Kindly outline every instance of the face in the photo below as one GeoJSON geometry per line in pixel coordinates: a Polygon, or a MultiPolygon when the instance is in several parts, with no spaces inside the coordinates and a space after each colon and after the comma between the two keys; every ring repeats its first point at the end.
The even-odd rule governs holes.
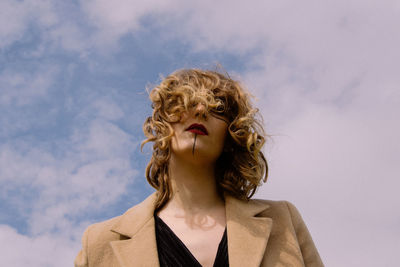
{"type": "Polygon", "coordinates": [[[171,124],[174,131],[174,135],[171,141],[171,151],[174,156],[183,157],[188,160],[200,163],[215,163],[223,151],[224,144],[227,132],[228,122],[226,118],[220,115],[208,112],[203,104],[199,103],[193,107],[187,112],[183,113],[179,122],[173,123],[171,124]]]}

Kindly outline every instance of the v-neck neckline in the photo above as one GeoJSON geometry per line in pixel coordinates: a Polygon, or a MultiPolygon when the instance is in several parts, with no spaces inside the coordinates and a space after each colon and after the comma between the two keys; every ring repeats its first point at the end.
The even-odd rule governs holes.
{"type": "MultiPolygon", "coordinates": [[[[202,266],[197,259],[187,247],[183,242],[167,224],[156,214],[154,214],[154,216],[156,220],[156,222],[161,223],[167,230],[171,236],[177,243],[182,249],[186,251],[188,256],[196,263],[196,267],[202,267],[202,266]]],[[[221,252],[220,250],[224,240],[225,239],[227,238],[227,228],[226,226],[222,237],[219,243],[216,254],[214,260],[213,266],[215,267],[215,263],[217,262],[218,257],[221,252]]]]}

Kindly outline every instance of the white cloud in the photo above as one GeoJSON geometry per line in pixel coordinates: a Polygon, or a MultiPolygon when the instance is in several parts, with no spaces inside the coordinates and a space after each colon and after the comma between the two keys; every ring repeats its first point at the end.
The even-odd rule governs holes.
{"type": "Polygon", "coordinates": [[[106,98],[102,98],[104,99],[99,99],[95,100],[91,106],[85,111],[82,113],[91,113],[95,112],[97,114],[101,117],[108,120],[116,120],[122,118],[124,114],[120,107],[118,107],[116,103],[108,101],[106,98]]]}
{"type": "Polygon", "coordinates": [[[12,140],[0,146],[0,194],[5,204],[12,208],[15,212],[14,216],[23,218],[27,225],[27,230],[25,234],[17,233],[15,229],[6,225],[0,225],[0,238],[4,243],[7,239],[9,252],[2,262],[8,266],[54,266],[54,261],[59,266],[70,266],[80,247],[80,240],[83,229],[88,226],[88,215],[94,215],[117,201],[126,193],[128,186],[132,184],[137,174],[137,170],[133,169],[130,162],[132,154],[138,147],[138,142],[129,134],[121,129],[112,121],[125,115],[108,97],[103,97],[93,100],[93,104],[81,112],[82,116],[77,116],[77,121],[74,125],[74,130],[68,138],[49,142],[43,141],[32,142],[30,139],[12,140]]]}
{"type": "Polygon", "coordinates": [[[16,133],[25,131],[33,126],[40,126],[46,123],[51,116],[54,115],[55,109],[49,108],[44,116],[39,118],[32,112],[27,110],[34,107],[39,107],[40,104],[45,105],[48,103],[54,90],[53,85],[58,77],[59,71],[58,66],[54,65],[44,65],[38,66],[35,70],[29,69],[29,66],[25,69],[9,67],[0,73],[0,109],[1,113],[0,118],[0,136],[3,137],[11,136],[16,133]]]}
{"type": "Polygon", "coordinates": [[[0,242],[7,245],[2,245],[2,261],[5,266],[21,266],[44,267],[51,267],[56,265],[61,267],[71,266],[71,259],[75,258],[76,253],[79,249],[79,243],[75,242],[64,236],[47,234],[35,237],[29,237],[18,233],[12,228],[6,225],[0,225],[0,242]]]}
{"type": "Polygon", "coordinates": [[[261,108],[270,134],[275,135],[273,146],[268,149],[271,165],[271,175],[269,183],[258,193],[258,197],[292,200],[303,212],[327,265],[342,266],[350,262],[352,266],[370,266],[394,264],[394,249],[400,244],[392,237],[399,234],[392,225],[398,225],[400,218],[393,212],[400,208],[399,199],[397,195],[399,166],[396,162],[400,149],[396,139],[400,134],[400,128],[395,114],[400,114],[400,94],[398,88],[400,78],[397,73],[400,68],[400,39],[395,26],[400,23],[398,3],[392,0],[381,3],[359,1],[335,1],[328,2],[304,1],[296,3],[289,1],[248,3],[240,2],[220,2],[216,4],[202,0],[201,4],[188,3],[178,17],[177,22],[184,16],[185,22],[176,35],[192,44],[197,50],[206,51],[211,49],[241,53],[255,49],[261,51],[247,63],[248,71],[243,76],[245,82],[259,100],[257,104],[261,108]],[[374,259],[363,255],[375,255],[374,259]]]}
{"type": "Polygon", "coordinates": [[[177,7],[173,5],[175,1],[170,0],[166,1],[153,0],[147,1],[139,1],[119,0],[111,2],[106,0],[92,0],[88,1],[81,1],[81,4],[89,19],[91,24],[95,26],[98,30],[99,37],[104,42],[114,42],[124,35],[130,33],[140,30],[141,26],[140,21],[144,16],[152,14],[152,15],[160,13],[161,16],[163,11],[170,10],[168,9],[177,7]]]}
{"type": "Polygon", "coordinates": [[[55,27],[49,30],[46,40],[49,40],[53,45],[55,49],[62,48],[69,51],[79,52],[85,58],[87,51],[91,48],[93,44],[91,39],[91,35],[84,30],[75,22],[66,20],[62,22],[55,27]]]}
{"type": "Polygon", "coordinates": [[[96,120],[89,123],[87,128],[77,130],[69,141],[60,145],[55,151],[63,156],[56,156],[45,148],[36,146],[31,143],[6,144],[1,146],[0,159],[0,173],[2,188],[2,195],[7,196],[15,188],[27,186],[38,193],[39,197],[32,203],[16,203],[20,205],[26,205],[31,206],[33,213],[29,215],[30,231],[35,234],[64,229],[67,224],[74,223],[66,215],[73,218],[89,210],[100,209],[118,199],[125,191],[128,184],[132,183],[137,172],[130,167],[130,155],[137,145],[129,135],[111,123],[103,120],[96,120]]]}
{"type": "Polygon", "coordinates": [[[273,146],[269,149],[271,173],[270,180],[258,193],[258,197],[278,199],[289,199],[299,206],[312,232],[322,255],[328,264],[335,266],[342,266],[353,260],[352,266],[374,266],[382,264],[390,265],[395,263],[394,252],[398,246],[398,241],[395,237],[400,233],[394,226],[400,224],[400,216],[394,211],[400,208],[397,191],[399,184],[396,178],[400,170],[396,160],[400,148],[396,139],[400,132],[395,119],[386,117],[383,121],[381,115],[372,111],[344,110],[323,106],[309,105],[306,110],[280,127],[286,134],[275,136],[273,146]],[[362,260],[364,254],[375,256],[366,261],[362,260]],[[347,246],[340,245],[346,239],[347,246]],[[348,247],[359,248],[349,251],[348,247]]]}
{"type": "Polygon", "coordinates": [[[4,47],[4,46],[8,45],[21,37],[26,27],[27,13],[28,15],[29,10],[24,6],[23,2],[7,1],[1,1],[0,6],[0,19],[1,17],[0,26],[0,47],[4,47]]]}
{"type": "Polygon", "coordinates": [[[57,18],[54,13],[51,0],[32,0],[18,1],[6,0],[0,2],[0,48],[5,47],[22,38],[23,38],[24,34],[32,24],[32,22],[38,23],[40,26],[45,28],[53,25],[57,22],[57,18]]]}
{"type": "Polygon", "coordinates": [[[8,69],[0,74],[0,88],[1,92],[0,97],[0,105],[9,106],[16,106],[18,107],[31,104],[38,100],[46,98],[50,87],[54,81],[55,77],[58,72],[57,68],[54,66],[43,66],[34,71],[19,71],[8,69]]]}
{"type": "MultiPolygon", "coordinates": [[[[350,266],[396,265],[393,258],[399,245],[397,240],[399,219],[395,211],[399,210],[399,199],[395,190],[399,186],[397,160],[400,149],[396,139],[400,134],[397,115],[400,111],[399,75],[400,63],[400,36],[396,27],[400,22],[398,1],[314,1],[254,1],[250,4],[243,1],[149,1],[145,2],[92,0],[80,2],[88,19],[85,23],[95,28],[89,34],[75,23],[49,14],[41,25],[52,25],[50,40],[60,43],[63,48],[75,51],[117,43],[122,36],[140,31],[142,19],[149,15],[163,32],[158,38],[175,38],[199,51],[226,51],[236,54],[258,51],[247,63],[248,71],[242,75],[246,83],[258,97],[269,132],[276,135],[274,146],[269,150],[271,169],[270,183],[257,196],[268,198],[286,198],[293,201],[302,212],[328,266],[350,266]]],[[[63,215],[81,211],[103,198],[103,205],[112,201],[122,192],[108,192],[109,181],[125,184],[132,173],[128,163],[126,147],[132,147],[132,143],[123,131],[110,122],[123,116],[117,106],[98,99],[82,116],[94,111],[103,119],[91,121],[86,130],[77,130],[65,146],[74,148],[59,157],[40,147],[2,145],[0,157],[0,178],[13,180],[14,184],[2,183],[2,189],[33,182],[44,193],[32,215],[32,231],[45,237],[47,229],[73,227],[63,215]],[[87,176],[99,185],[93,190],[87,176]],[[49,215],[50,221],[41,218],[39,211],[49,215]],[[53,199],[61,200],[54,206],[53,199]],[[60,188],[69,188],[64,193],[60,188]]],[[[0,27],[1,48],[21,38],[32,16],[26,1],[17,3],[7,1],[1,4],[10,16],[10,27],[0,27]]],[[[0,98],[3,103],[17,102],[23,104],[31,98],[8,93],[0,98]]],[[[9,75],[1,83],[18,85],[26,83],[25,78],[9,75]]],[[[14,235],[18,241],[24,239],[9,228],[2,228],[3,232],[14,235]]],[[[50,2],[40,2],[44,8],[50,2]]]]}
{"type": "Polygon", "coordinates": [[[80,22],[77,18],[79,11],[77,6],[72,3],[64,2],[57,2],[50,0],[28,0],[20,1],[6,0],[0,2],[0,48],[7,48],[19,41],[22,43],[27,41],[23,39],[34,33],[39,42],[35,51],[30,50],[25,52],[25,56],[30,56],[39,57],[46,53],[62,48],[68,51],[77,52],[84,56],[86,55],[88,50],[93,46],[95,42],[91,37],[90,31],[82,25],[79,24],[80,22]]]}

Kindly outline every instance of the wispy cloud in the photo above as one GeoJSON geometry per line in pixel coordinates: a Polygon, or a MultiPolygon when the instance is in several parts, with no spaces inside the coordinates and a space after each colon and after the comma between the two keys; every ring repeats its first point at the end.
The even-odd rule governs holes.
{"type": "MultiPolygon", "coordinates": [[[[89,106],[78,115],[71,134],[66,138],[48,141],[40,141],[30,138],[16,139],[0,145],[0,193],[3,207],[13,211],[14,220],[23,219],[26,223],[27,236],[18,233],[9,226],[1,226],[0,236],[14,240],[13,249],[19,252],[7,254],[6,262],[12,266],[20,266],[24,263],[29,263],[33,266],[51,266],[58,261],[58,257],[73,259],[73,255],[78,251],[80,236],[90,217],[96,216],[102,209],[118,201],[120,197],[127,193],[128,186],[134,182],[137,172],[131,165],[132,153],[138,149],[138,141],[112,121],[125,114],[110,99],[103,97],[89,106]],[[22,257],[20,253],[29,247],[29,253],[22,257]],[[36,255],[49,255],[39,259],[36,255]],[[86,114],[90,110],[90,116],[86,114]]],[[[68,266],[72,263],[67,260],[59,266],[68,266]]]]}
{"type": "Polygon", "coordinates": [[[14,229],[6,225],[0,225],[0,241],[7,245],[2,248],[3,263],[9,266],[26,266],[28,265],[34,267],[50,267],[57,263],[57,266],[71,266],[71,261],[74,257],[78,248],[77,242],[71,240],[67,237],[63,236],[46,234],[35,237],[31,237],[17,233],[14,229]]]}
{"type": "Polygon", "coordinates": [[[132,34],[137,31],[142,30],[143,26],[141,22],[144,16],[160,14],[161,17],[165,12],[176,8],[177,1],[170,0],[166,1],[153,0],[147,1],[126,1],[124,0],[113,2],[102,0],[92,0],[90,1],[81,1],[82,6],[85,13],[86,14],[90,24],[96,28],[96,36],[102,41],[106,43],[113,43],[126,34],[132,34]]]}
{"type": "Polygon", "coordinates": [[[19,1],[5,0],[0,3],[0,25],[0,48],[6,47],[14,42],[24,38],[26,32],[33,23],[35,23],[44,28],[50,27],[57,22],[57,18],[53,12],[53,6],[51,1],[46,0],[32,1],[33,0],[19,1]]]}
{"type": "Polygon", "coordinates": [[[32,111],[52,101],[50,95],[53,92],[52,87],[58,76],[59,72],[56,66],[44,65],[38,66],[34,70],[30,69],[25,69],[20,66],[16,67],[9,67],[0,72],[0,122],[1,126],[0,131],[0,138],[6,138],[28,130],[33,126],[44,125],[54,113],[54,109],[47,110],[46,115],[38,118],[32,111]]]}
{"type": "Polygon", "coordinates": [[[1,90],[0,101],[0,105],[8,107],[13,106],[19,107],[31,104],[39,100],[47,97],[49,89],[55,79],[55,75],[57,74],[57,68],[48,66],[44,67],[40,67],[34,71],[22,71],[12,70],[10,67],[0,74],[0,86],[1,90]]]}
{"type": "MultiPolygon", "coordinates": [[[[130,100],[111,97],[122,93],[121,89],[94,81],[107,71],[118,72],[124,63],[124,55],[120,56],[118,64],[110,65],[111,56],[122,52],[121,47],[134,47],[132,39],[154,30],[152,42],[161,44],[172,65],[188,66],[182,57],[171,52],[181,50],[199,57],[221,52],[241,57],[241,73],[236,73],[258,98],[257,106],[261,108],[268,131],[274,137],[267,148],[271,169],[269,182],[257,195],[264,198],[286,198],[299,205],[327,265],[373,266],[394,263],[389,255],[398,245],[396,238],[400,218],[392,211],[400,209],[396,191],[398,168],[397,160],[400,148],[396,139],[400,134],[397,115],[400,111],[399,75],[400,63],[400,37],[395,26],[400,23],[398,4],[395,0],[389,0],[378,4],[374,1],[342,0],[324,2],[308,1],[254,1],[250,4],[242,1],[109,1],[97,0],[62,3],[58,1],[2,1],[0,5],[0,48],[2,52],[0,74],[0,124],[0,189],[2,202],[16,210],[13,214],[26,223],[26,227],[4,225],[0,226],[0,238],[14,241],[6,255],[10,266],[51,266],[55,258],[63,259],[68,267],[79,246],[78,237],[91,217],[82,215],[97,212],[116,202],[126,191],[137,173],[130,161],[139,140],[120,123],[128,116],[136,117],[125,107],[139,105],[143,98],[130,100]],[[20,250],[32,252],[24,258],[13,252],[20,250]],[[36,255],[53,255],[47,260],[36,255]],[[84,80],[95,72],[102,73],[84,80]],[[79,76],[81,69],[88,70],[79,76]],[[377,256],[368,258],[365,254],[377,256]]],[[[141,68],[146,65],[146,71],[161,64],[157,58],[145,59],[135,58],[135,77],[142,76],[141,68]]]]}

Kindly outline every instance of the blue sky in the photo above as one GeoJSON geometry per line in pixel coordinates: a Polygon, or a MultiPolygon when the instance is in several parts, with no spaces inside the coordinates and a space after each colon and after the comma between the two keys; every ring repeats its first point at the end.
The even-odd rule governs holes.
{"type": "Polygon", "coordinates": [[[327,266],[389,266],[395,263],[395,252],[399,250],[400,200],[397,193],[399,169],[398,163],[399,147],[400,79],[400,37],[396,27],[400,22],[400,9],[397,1],[328,1],[321,3],[309,0],[300,2],[284,1],[254,1],[251,5],[240,1],[107,1],[103,0],[75,1],[26,0],[22,1],[4,0],[0,5],[0,239],[4,245],[2,257],[7,266],[56,266],[70,266],[79,249],[82,232],[89,224],[119,215],[152,192],[144,177],[144,170],[150,154],[149,145],[140,153],[140,143],[144,138],[141,128],[143,121],[152,112],[146,90],[176,69],[189,67],[214,68],[219,63],[235,78],[241,80],[255,97],[255,102],[264,118],[266,129],[271,136],[265,149],[270,165],[270,180],[256,193],[258,198],[285,199],[294,203],[302,213],[327,266]]]}

